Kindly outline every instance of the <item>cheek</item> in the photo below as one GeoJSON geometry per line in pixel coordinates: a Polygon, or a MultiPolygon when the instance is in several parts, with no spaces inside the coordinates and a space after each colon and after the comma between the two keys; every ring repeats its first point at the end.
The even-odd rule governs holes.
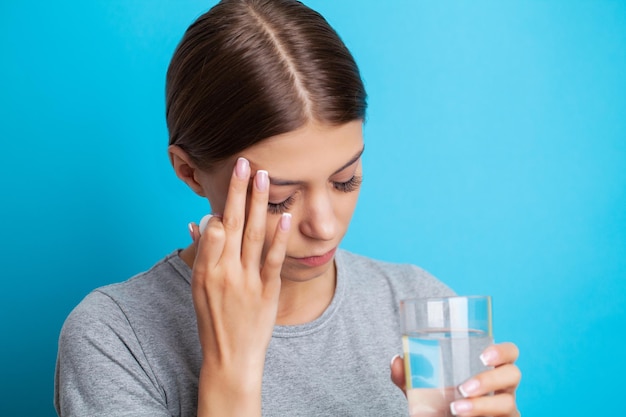
{"type": "Polygon", "coordinates": [[[226,201],[226,192],[221,189],[223,187],[211,187],[206,194],[213,214],[223,215],[226,201]]]}
{"type": "Polygon", "coordinates": [[[336,212],[339,220],[346,228],[348,223],[349,223],[355,210],[358,199],[359,191],[353,191],[355,192],[348,193],[341,199],[336,206],[336,212]]]}
{"type": "Polygon", "coordinates": [[[211,207],[212,213],[223,215],[230,181],[230,173],[227,169],[222,169],[205,175],[202,179],[202,187],[211,207]]]}

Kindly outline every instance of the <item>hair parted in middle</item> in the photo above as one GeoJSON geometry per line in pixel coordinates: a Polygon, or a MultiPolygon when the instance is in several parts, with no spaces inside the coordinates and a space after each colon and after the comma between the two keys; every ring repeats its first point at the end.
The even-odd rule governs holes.
{"type": "Polygon", "coordinates": [[[166,113],[170,145],[179,145],[199,167],[209,169],[216,164],[269,137],[293,131],[311,122],[332,125],[338,125],[365,118],[366,94],[359,71],[354,59],[338,35],[321,15],[299,2],[292,0],[223,0],[196,20],[187,30],[173,56],[167,73],[166,88],[166,113]]]}

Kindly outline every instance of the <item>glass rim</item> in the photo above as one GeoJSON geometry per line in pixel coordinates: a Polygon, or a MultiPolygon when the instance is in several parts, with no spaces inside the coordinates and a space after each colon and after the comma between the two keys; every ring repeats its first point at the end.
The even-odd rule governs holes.
{"type": "Polygon", "coordinates": [[[490,295],[456,295],[452,296],[427,297],[417,297],[399,300],[401,304],[414,304],[427,302],[434,301],[442,301],[458,299],[473,299],[471,300],[482,299],[491,300],[492,296],[490,295]]]}

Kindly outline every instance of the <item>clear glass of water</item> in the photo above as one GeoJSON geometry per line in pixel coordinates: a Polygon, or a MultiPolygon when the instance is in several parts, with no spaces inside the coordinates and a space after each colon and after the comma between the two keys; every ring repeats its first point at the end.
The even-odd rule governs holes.
{"type": "Polygon", "coordinates": [[[492,301],[490,296],[455,296],[453,297],[414,299],[401,301],[400,308],[407,394],[410,417],[451,417],[450,402],[463,397],[456,387],[471,377],[488,369],[480,360],[480,355],[489,345],[493,344],[492,323],[492,301]]]}

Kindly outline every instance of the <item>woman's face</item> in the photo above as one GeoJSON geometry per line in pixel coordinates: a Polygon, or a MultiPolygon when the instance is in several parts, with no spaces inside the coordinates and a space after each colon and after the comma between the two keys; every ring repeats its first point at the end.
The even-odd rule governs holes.
{"type": "Polygon", "coordinates": [[[283,279],[294,281],[306,281],[329,272],[332,268],[335,251],[346,232],[358,198],[362,174],[361,155],[363,150],[362,121],[356,121],[337,126],[310,124],[295,131],[273,137],[259,143],[234,156],[226,163],[208,173],[203,173],[200,177],[201,186],[209,200],[214,213],[223,213],[229,182],[234,164],[238,157],[244,157],[250,162],[252,177],[258,169],[268,170],[270,179],[269,201],[265,247],[269,246],[281,213],[286,212],[292,213],[292,223],[288,245],[281,275],[283,279]]]}

